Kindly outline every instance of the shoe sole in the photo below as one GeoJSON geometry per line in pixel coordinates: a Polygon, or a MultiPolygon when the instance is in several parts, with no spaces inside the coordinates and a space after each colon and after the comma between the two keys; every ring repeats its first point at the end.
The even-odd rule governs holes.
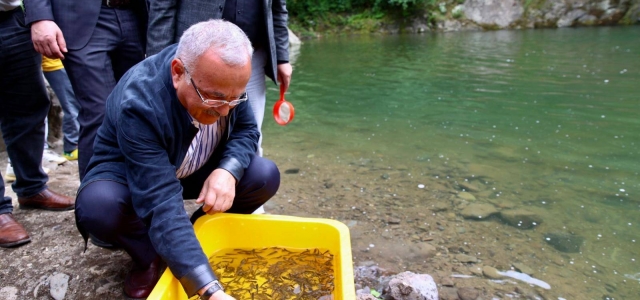
{"type": "Polygon", "coordinates": [[[37,209],[52,211],[66,211],[75,209],[75,205],[71,205],[70,207],[64,208],[53,208],[37,206],[34,206],[19,204],[19,208],[22,209],[28,210],[37,209]]]}
{"type": "Polygon", "coordinates": [[[0,244],[0,247],[7,248],[11,248],[15,247],[31,242],[31,239],[29,238],[26,239],[17,241],[9,243],[0,244]]]}
{"type": "Polygon", "coordinates": [[[89,239],[92,244],[99,247],[111,250],[115,250],[120,249],[120,247],[115,245],[104,242],[97,239],[92,236],[89,239]]]}

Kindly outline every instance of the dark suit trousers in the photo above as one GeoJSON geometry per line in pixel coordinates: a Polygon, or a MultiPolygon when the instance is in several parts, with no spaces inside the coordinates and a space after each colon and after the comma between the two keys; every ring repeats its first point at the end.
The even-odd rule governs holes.
{"type": "MultiPolygon", "coordinates": [[[[92,235],[105,242],[122,247],[132,258],[139,267],[146,267],[158,256],[149,238],[147,227],[134,211],[130,192],[126,185],[112,181],[95,181],[85,186],[80,192],[76,200],[76,219],[79,230],[92,235]]],[[[247,214],[251,213],[270,199],[277,192],[280,182],[280,174],[275,164],[271,161],[256,155],[252,160],[244,175],[236,187],[236,194],[232,207],[226,212],[247,214]]],[[[217,167],[217,160],[211,158],[210,161],[193,174],[181,180],[184,199],[193,199],[197,198],[207,177],[217,167]]],[[[204,214],[200,207],[191,217],[192,222],[204,214]]]]}
{"type": "Polygon", "coordinates": [[[139,20],[133,10],[108,8],[103,6],[95,29],[87,45],[80,49],[69,50],[63,61],[80,107],[78,118],[80,128],[78,146],[79,156],[78,163],[80,179],[84,177],[86,168],[93,153],[93,145],[97,131],[103,120],[106,100],[118,81],[130,67],[144,59],[144,39],[141,35],[139,20]]]}
{"type": "MultiPolygon", "coordinates": [[[[41,165],[45,137],[44,132],[44,121],[50,106],[41,71],[41,55],[36,52],[31,41],[30,29],[25,26],[24,14],[21,8],[6,12],[0,12],[0,124],[9,157],[13,165],[16,180],[11,186],[19,197],[33,196],[46,188],[48,177],[42,170],[41,165]]],[[[0,214],[12,212],[12,203],[10,199],[5,197],[5,187],[0,174],[0,214]]]]}

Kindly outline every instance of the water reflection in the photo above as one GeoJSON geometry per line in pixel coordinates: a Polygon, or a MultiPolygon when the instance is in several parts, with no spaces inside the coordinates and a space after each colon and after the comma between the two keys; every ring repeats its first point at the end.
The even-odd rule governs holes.
{"type": "MultiPolygon", "coordinates": [[[[296,106],[296,120],[285,128],[265,123],[265,149],[281,166],[303,168],[298,177],[283,177],[284,190],[308,185],[311,191],[301,190],[298,196],[318,207],[314,213],[369,222],[369,227],[352,227],[354,253],[400,265],[432,271],[426,266],[415,266],[423,260],[401,246],[429,242],[448,248],[468,247],[472,253],[493,253],[501,258],[489,255],[483,260],[505,268],[518,259],[538,268],[542,278],[556,286],[549,295],[594,298],[610,295],[627,298],[640,294],[638,238],[640,203],[638,196],[640,139],[638,95],[640,90],[639,28],[609,28],[452,33],[433,35],[373,37],[349,37],[306,42],[296,63],[290,99],[296,106]],[[543,217],[542,223],[527,231],[508,225],[499,218],[487,222],[465,221],[461,216],[462,209],[474,203],[489,204],[499,211],[523,209],[543,217]],[[578,253],[562,253],[545,241],[544,234],[573,234],[583,239],[578,253]],[[468,188],[476,200],[463,199],[452,194],[468,188]],[[376,251],[362,252],[372,240],[376,251]],[[400,224],[389,224],[389,217],[403,220],[400,224]]],[[[296,201],[283,192],[280,199],[296,201]]],[[[273,89],[270,99],[278,98],[273,89]]]]}

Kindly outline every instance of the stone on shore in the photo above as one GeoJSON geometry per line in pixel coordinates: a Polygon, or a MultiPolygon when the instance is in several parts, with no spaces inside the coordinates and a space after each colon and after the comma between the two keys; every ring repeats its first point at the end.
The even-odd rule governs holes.
{"type": "Polygon", "coordinates": [[[437,285],[431,276],[427,274],[417,274],[408,271],[392,276],[388,286],[384,290],[383,294],[386,298],[384,299],[409,300],[439,300],[437,285]]]}
{"type": "Polygon", "coordinates": [[[56,273],[49,278],[50,293],[51,297],[56,300],[60,300],[64,299],[66,293],[68,288],[69,275],[62,273],[56,273]]]}

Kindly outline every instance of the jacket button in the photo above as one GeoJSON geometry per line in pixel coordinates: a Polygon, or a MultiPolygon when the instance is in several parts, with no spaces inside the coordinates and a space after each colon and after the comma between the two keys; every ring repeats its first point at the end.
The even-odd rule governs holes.
{"type": "Polygon", "coordinates": [[[223,11],[223,5],[220,5],[219,8],[220,11],[223,11]]]}

